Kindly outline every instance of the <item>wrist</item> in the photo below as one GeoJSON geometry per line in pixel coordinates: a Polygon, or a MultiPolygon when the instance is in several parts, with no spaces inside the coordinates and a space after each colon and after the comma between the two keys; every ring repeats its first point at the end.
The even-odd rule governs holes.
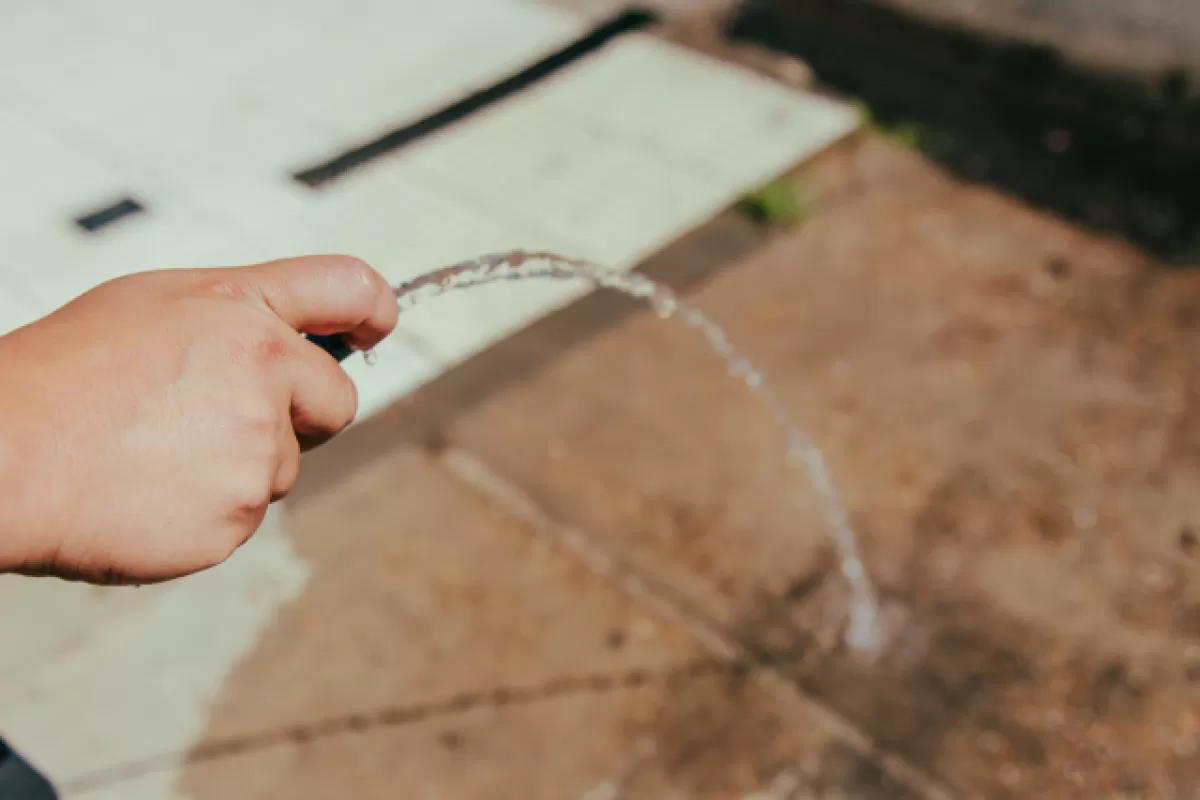
{"type": "Polygon", "coordinates": [[[38,448],[31,445],[39,438],[39,432],[30,429],[37,426],[37,415],[29,414],[28,382],[23,369],[9,353],[10,336],[0,337],[0,459],[0,574],[32,564],[43,563],[52,557],[54,547],[47,542],[49,514],[40,498],[39,457],[38,448]]]}
{"type": "Polygon", "coordinates": [[[33,507],[28,477],[23,466],[22,448],[19,442],[20,436],[15,429],[14,417],[5,403],[0,403],[0,425],[4,426],[0,433],[0,504],[4,508],[0,520],[0,573],[12,571],[32,561],[37,557],[36,534],[33,523],[33,507]]]}

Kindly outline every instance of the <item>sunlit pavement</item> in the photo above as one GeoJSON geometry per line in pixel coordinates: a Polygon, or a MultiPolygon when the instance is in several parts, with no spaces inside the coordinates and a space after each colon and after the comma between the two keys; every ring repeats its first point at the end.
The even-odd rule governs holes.
{"type": "MultiPolygon", "coordinates": [[[[551,249],[628,269],[717,213],[746,191],[842,138],[858,125],[851,110],[661,41],[650,31],[625,33],[524,91],[314,189],[292,177],[424,118],[588,36],[605,20],[559,8],[510,2],[203,3],[161,4],[131,0],[102,8],[81,1],[4,9],[0,36],[0,172],[10,192],[0,200],[0,328],[14,328],[110,277],[144,269],[242,263],[309,252],[348,252],[366,258],[396,281],[458,259],[512,247],[551,249]]],[[[12,578],[1,579],[0,727],[71,796],[188,797],[178,782],[186,752],[207,737],[208,720],[230,677],[280,623],[281,610],[308,597],[321,557],[298,550],[297,535],[275,515],[256,539],[219,570],[168,586],[135,590],[99,589],[12,578]]],[[[380,349],[377,366],[351,363],[367,417],[524,326],[585,293],[587,286],[495,287],[407,314],[398,333],[380,349]]],[[[414,665],[448,679],[436,685],[397,679],[404,698],[429,703],[456,684],[443,664],[448,653],[486,665],[463,641],[432,645],[413,632],[407,651],[414,665]]],[[[348,709],[305,703],[274,713],[249,711],[236,728],[242,734],[348,709]]],[[[488,517],[428,527],[430,536],[461,528],[492,536],[488,517]]],[[[399,588],[434,580],[430,563],[414,563],[399,588]]],[[[317,690],[307,673],[271,680],[317,690]]],[[[353,601],[345,609],[347,621],[373,614],[353,601]]],[[[371,703],[391,690],[361,685],[371,703]]],[[[693,647],[684,635],[674,652],[686,657],[693,647]]],[[[335,528],[358,527],[338,516],[335,528]]]]}

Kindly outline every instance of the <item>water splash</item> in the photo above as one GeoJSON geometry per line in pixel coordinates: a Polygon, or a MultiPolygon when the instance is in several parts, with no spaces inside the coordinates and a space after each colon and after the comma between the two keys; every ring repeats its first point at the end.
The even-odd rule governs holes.
{"type": "Polygon", "coordinates": [[[646,301],[661,319],[676,317],[700,331],[715,352],[725,361],[731,375],[741,380],[762,403],[784,434],[789,465],[805,470],[821,506],[840,557],[841,571],[850,589],[849,623],[845,635],[846,644],[861,655],[876,655],[886,643],[875,592],[860,556],[857,540],[823,454],[806,432],[795,424],[772,390],[767,386],[761,373],[734,349],[724,331],[698,310],[680,301],[670,290],[642,275],[617,271],[584,261],[545,252],[517,251],[482,256],[426,274],[394,289],[401,312],[431,298],[453,291],[500,281],[540,278],[583,279],[601,287],[618,291],[646,301]]]}

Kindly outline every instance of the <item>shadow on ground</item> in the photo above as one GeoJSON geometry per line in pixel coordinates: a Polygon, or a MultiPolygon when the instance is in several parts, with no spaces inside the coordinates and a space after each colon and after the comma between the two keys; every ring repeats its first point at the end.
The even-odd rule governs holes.
{"type": "MultiPolygon", "coordinates": [[[[888,0],[749,0],[728,27],[731,35],[793,52],[811,65],[820,81],[841,93],[861,99],[878,126],[952,170],[958,177],[991,185],[1104,234],[1116,234],[1174,263],[1200,264],[1200,98],[1189,70],[1167,66],[1156,74],[1095,68],[1063,56],[1072,42],[1045,43],[1026,38],[1008,38],[953,23],[888,0]]],[[[947,3],[917,1],[908,5],[939,7],[947,3]]],[[[1020,12],[1033,18],[1029,27],[1044,26],[1033,12],[1020,12]]],[[[1048,2],[1047,7],[1073,4],[1048,2]]]]}

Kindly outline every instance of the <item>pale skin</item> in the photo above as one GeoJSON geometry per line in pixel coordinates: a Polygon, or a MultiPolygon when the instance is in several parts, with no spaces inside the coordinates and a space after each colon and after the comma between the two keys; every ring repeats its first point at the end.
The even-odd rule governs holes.
{"type": "Polygon", "coordinates": [[[357,408],[356,388],[335,360],[300,334],[345,333],[355,349],[369,349],[391,332],[397,320],[397,303],[385,279],[363,262],[344,256],[313,256],[233,269],[171,270],[133,275],[101,285],[50,315],[0,339],[0,570],[105,583],[142,584],[178,578],[220,564],[258,529],[270,503],[288,494],[298,476],[301,452],[330,439],[353,421],[357,408]]]}

